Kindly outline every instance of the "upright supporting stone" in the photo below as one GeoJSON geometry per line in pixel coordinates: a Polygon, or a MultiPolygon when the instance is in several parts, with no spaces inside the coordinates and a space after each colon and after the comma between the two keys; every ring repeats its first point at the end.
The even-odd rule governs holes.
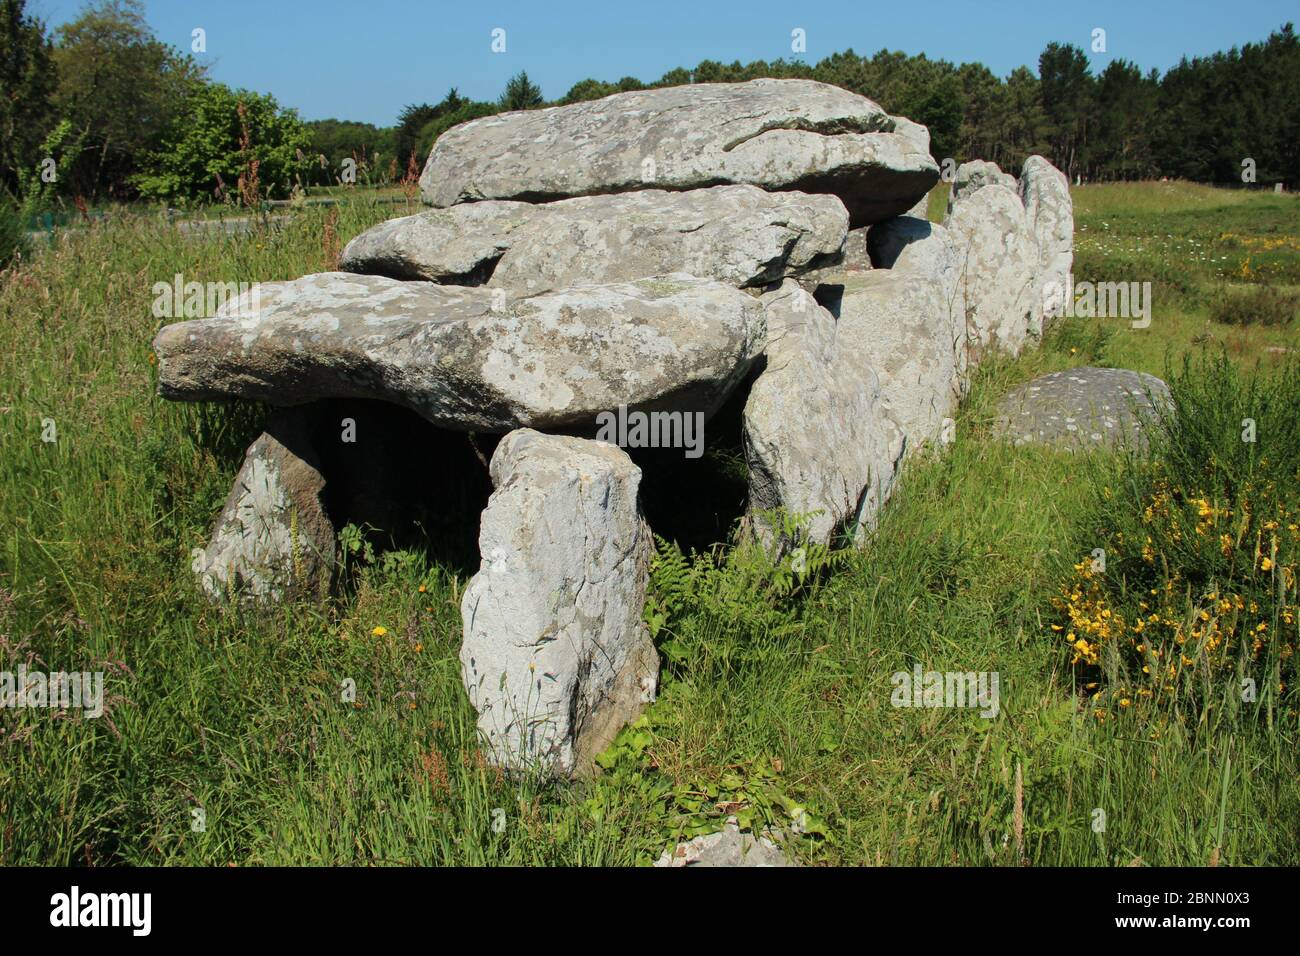
{"type": "Polygon", "coordinates": [[[1067,295],[1072,297],[1073,291],[1069,286],[1072,268],[1074,223],[1068,181],[1063,173],[1041,156],[1034,155],[1027,158],[1023,166],[1019,187],[1025,210],[1027,223],[1035,238],[1038,249],[1037,295],[1042,327],[1049,326],[1053,318],[1063,314],[1067,295]]]}
{"type": "Polygon", "coordinates": [[[206,550],[195,556],[194,569],[206,594],[214,600],[232,599],[248,603],[273,602],[311,594],[321,595],[328,590],[335,557],[335,532],[320,500],[325,486],[317,453],[311,442],[304,413],[291,410],[278,414],[249,448],[206,550]]]}
{"type": "Polygon", "coordinates": [[[829,543],[838,531],[854,538],[862,525],[870,526],[888,493],[902,439],[884,409],[880,383],[872,366],[862,359],[856,337],[844,335],[834,316],[792,280],[762,297],[769,328],[765,371],[754,381],[743,415],[745,450],[749,473],[750,516],[760,541],[787,549],[797,542],[778,540],[778,530],[763,519],[763,512],[777,509],[806,517],[804,533],[812,543],[829,543]]]}
{"type": "Polygon", "coordinates": [[[637,503],[641,472],[621,449],[607,443],[519,429],[503,437],[490,463],[495,490],[483,515],[480,536],[482,564],[463,595],[462,676],[494,760],[509,769],[538,768],[557,776],[582,775],[619,730],[655,698],[659,660],[642,618],[653,541],[637,503]]]}
{"type": "Polygon", "coordinates": [[[957,248],[966,303],[971,366],[977,366],[983,356],[995,350],[1017,356],[1029,338],[1036,337],[1040,330],[1041,303],[1035,287],[1038,270],[1038,244],[1026,220],[1024,207],[1017,193],[999,183],[989,183],[958,198],[944,223],[957,248]]]}
{"type": "Polygon", "coordinates": [[[959,373],[956,361],[961,333],[944,298],[942,282],[927,275],[881,269],[848,280],[841,300],[837,330],[837,348],[854,354],[859,362],[875,371],[880,384],[880,407],[905,438],[905,452],[938,438],[942,423],[955,406],[959,373]]]}

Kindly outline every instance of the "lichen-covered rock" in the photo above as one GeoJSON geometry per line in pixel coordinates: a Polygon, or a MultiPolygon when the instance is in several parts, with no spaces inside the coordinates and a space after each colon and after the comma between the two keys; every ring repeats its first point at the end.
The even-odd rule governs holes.
{"type": "Polygon", "coordinates": [[[583,773],[623,726],[655,698],[659,660],[642,618],[653,541],[637,504],[641,472],[621,449],[606,443],[522,430],[504,436],[491,460],[495,490],[484,513],[480,531],[481,568],[468,585],[461,604],[464,634],[460,657],[464,682],[495,763],[513,769],[537,768],[559,776],[583,773]]]}
{"type": "Polygon", "coordinates": [[[872,522],[891,485],[899,444],[898,432],[882,411],[880,386],[873,369],[857,355],[854,335],[845,336],[834,317],[791,279],[763,297],[769,331],[765,370],[754,382],[743,413],[744,442],[749,472],[750,513],[754,528],[763,542],[785,549],[796,542],[777,540],[779,530],[763,519],[762,511],[782,508],[788,515],[806,516],[805,537],[815,543],[829,543],[837,530],[852,535],[872,522]]]}
{"type": "Polygon", "coordinates": [[[848,228],[848,213],[836,197],[795,192],[769,193],[750,185],[734,185],[679,192],[655,190],[577,198],[542,204],[496,201],[470,203],[391,220],[362,233],[345,247],[340,266],[345,271],[468,286],[481,283],[527,294],[564,289],[583,282],[610,283],[679,271],[737,286],[766,284],[799,273],[841,252],[848,228]]]}
{"type": "Polygon", "coordinates": [[[843,89],[805,79],[758,79],[744,83],[699,84],[626,92],[593,101],[481,118],[450,129],[436,141],[420,180],[424,201],[439,207],[487,199],[538,201],[651,188],[682,190],[731,183],[748,183],[772,190],[792,189],[840,196],[855,227],[904,212],[938,180],[938,168],[927,152],[917,147],[916,130],[894,131],[899,124],[873,101],[843,89]]]}
{"type": "Polygon", "coordinates": [[[880,385],[880,408],[903,436],[905,452],[938,437],[944,417],[949,415],[956,402],[958,329],[944,297],[941,283],[929,275],[879,269],[849,280],[840,301],[836,344],[837,352],[853,356],[855,361],[874,370],[880,385]]]}
{"type": "Polygon", "coordinates": [[[1147,447],[1147,431],[1158,418],[1159,410],[1170,402],[1169,386],[1156,376],[1129,370],[1091,367],[1079,367],[1047,374],[1014,389],[999,401],[994,433],[1018,445],[1029,443],[1052,444],[1068,449],[1124,445],[1140,451],[1147,447]]]}
{"type": "Polygon", "coordinates": [[[725,822],[722,830],[697,836],[687,841],[680,842],[670,851],[665,852],[653,865],[664,868],[699,867],[789,867],[798,865],[783,850],[779,842],[784,835],[767,832],[756,834],[741,830],[733,818],[725,822]]]}
{"type": "Polygon", "coordinates": [[[949,195],[948,208],[949,214],[960,199],[967,197],[987,185],[999,185],[1018,193],[1018,185],[1014,176],[1003,172],[996,163],[982,160],[972,160],[957,167],[949,195]]]}
{"type": "Polygon", "coordinates": [[[1069,287],[1073,258],[1073,242],[1074,222],[1068,182],[1064,174],[1041,156],[1034,155],[1027,158],[1022,169],[1019,186],[1028,226],[1036,241],[1038,252],[1038,265],[1035,290],[1038,298],[1040,323],[1044,327],[1050,324],[1052,318],[1063,314],[1066,296],[1073,293],[1069,287]]]}
{"type": "Polygon", "coordinates": [[[377,398],[409,408],[439,426],[457,430],[503,432],[519,426],[593,426],[596,414],[622,405],[712,414],[746,373],[764,343],[763,307],[753,296],[717,282],[684,275],[653,277],[627,283],[592,285],[525,298],[509,297],[503,290],[447,286],[344,273],[327,273],[260,285],[217,317],[164,326],[154,341],[162,397],[181,400],[241,398],[291,406],[322,398],[377,398]]]}
{"type": "Polygon", "coordinates": [[[335,556],[335,532],[322,503],[325,481],[304,420],[289,411],[274,418],[249,448],[206,549],[194,555],[193,568],[205,593],[215,601],[233,600],[244,603],[271,603],[303,596],[323,596],[329,587],[335,556]]]}
{"type": "Polygon", "coordinates": [[[956,248],[966,303],[970,363],[975,366],[991,349],[1017,355],[1031,335],[1038,334],[1041,305],[1035,285],[1038,266],[1038,247],[1026,221],[1024,207],[1016,193],[995,182],[970,193],[953,205],[945,223],[956,248]]]}
{"type": "Polygon", "coordinates": [[[967,364],[968,353],[965,288],[957,248],[950,233],[944,227],[916,217],[902,216],[879,223],[872,227],[868,236],[871,259],[875,267],[901,274],[915,275],[933,282],[948,313],[950,325],[944,333],[952,339],[953,355],[953,397],[958,400],[966,392],[968,383],[967,364]]]}

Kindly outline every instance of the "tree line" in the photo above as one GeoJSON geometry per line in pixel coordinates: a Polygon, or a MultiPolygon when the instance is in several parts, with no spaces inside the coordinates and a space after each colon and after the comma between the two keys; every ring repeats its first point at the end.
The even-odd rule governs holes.
{"type": "Polygon", "coordinates": [[[818,61],[701,62],[692,69],[675,68],[654,81],[583,79],[553,102],[522,72],[511,79],[497,101],[473,101],[453,87],[439,102],[406,105],[391,128],[334,119],[306,122],[270,95],[217,84],[192,57],[158,40],[147,26],[138,0],[101,0],[55,31],[24,11],[26,0],[0,0],[0,192],[29,207],[54,198],[249,203],[331,183],[413,183],[436,137],[459,123],[498,112],[585,101],[623,91],[702,82],[739,82],[761,77],[817,79],[868,96],[887,110],[928,125],[935,159],[988,159],[1014,171],[1028,154],[1042,153],[1069,175],[1086,181],[1170,177],[1210,182],[1240,182],[1248,158],[1258,182],[1300,181],[1300,44],[1289,22],[1263,41],[1206,57],[1186,59],[1162,75],[1117,58],[1095,75],[1082,48],[1050,42],[1038,58],[1037,73],[1022,65],[1002,79],[980,63],[955,63],[884,50],[868,57],[847,49],[818,61]]]}

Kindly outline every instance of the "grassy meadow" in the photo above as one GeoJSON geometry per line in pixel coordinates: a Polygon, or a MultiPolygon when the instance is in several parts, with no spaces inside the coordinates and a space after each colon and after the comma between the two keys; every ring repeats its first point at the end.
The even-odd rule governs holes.
{"type": "MultiPolygon", "coordinates": [[[[911,464],[864,549],[816,555],[804,576],[744,548],[659,549],[647,613],[665,662],[659,702],[604,755],[600,777],[566,787],[502,775],[484,762],[459,676],[460,596],[473,568],[413,551],[352,552],[336,599],[258,612],[216,608],[200,597],[189,568],[266,413],[255,406],[169,404],[156,398],[151,285],[180,273],[189,281],[276,280],[330,268],[348,238],[405,208],[361,200],[299,210],[243,236],[182,236],[157,215],[124,209],[60,237],[0,277],[0,668],[106,671],[107,713],[92,721],[72,712],[0,709],[0,864],[451,865],[455,864],[628,865],[649,862],[681,836],[716,829],[727,813],[787,830],[789,851],[806,863],[852,865],[1295,865],[1300,862],[1295,570],[1300,561],[1300,371],[1293,296],[1300,288],[1300,204],[1292,197],[1162,182],[1077,187],[1075,279],[1153,282],[1153,323],[1141,330],[1122,319],[1065,319],[1037,350],[981,367],[949,449],[911,464]],[[1088,363],[1135,368],[1171,378],[1179,412],[1152,461],[1009,446],[988,437],[995,401],[1008,389],[1041,373],[1088,363]],[[996,719],[963,710],[892,707],[891,674],[922,669],[998,672],[1001,696],[996,719]],[[1095,575],[1085,559],[1096,547],[1108,550],[1108,570],[1095,575]],[[1241,441],[1242,419],[1256,421],[1256,442],[1241,441]],[[357,701],[342,702],[340,684],[353,678],[357,701]]],[[[737,449],[711,446],[705,460],[734,468],[737,449]]]]}

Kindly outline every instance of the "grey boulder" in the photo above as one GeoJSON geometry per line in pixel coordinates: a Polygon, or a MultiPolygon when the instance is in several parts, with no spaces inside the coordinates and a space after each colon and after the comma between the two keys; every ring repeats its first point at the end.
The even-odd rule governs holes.
{"type": "Polygon", "coordinates": [[[765,368],[753,384],[743,412],[743,437],[749,473],[750,521],[761,542],[778,550],[789,550],[800,542],[787,536],[764,512],[780,511],[803,520],[801,540],[829,544],[838,531],[855,538],[862,527],[870,525],[888,493],[899,448],[899,435],[883,411],[880,384],[873,369],[856,354],[853,336],[846,337],[832,314],[790,279],[781,288],[763,296],[769,331],[765,368]]]}
{"type": "Polygon", "coordinates": [[[579,283],[628,281],[654,275],[683,272],[737,286],[762,285],[798,273],[839,254],[848,230],[848,214],[837,197],[796,192],[770,193],[746,184],[677,192],[658,190],[574,198],[545,204],[493,201],[464,204],[388,221],[362,233],[346,246],[339,266],[345,271],[451,284],[485,284],[525,293],[564,289],[579,283]]]}
{"type": "Polygon", "coordinates": [[[560,777],[587,773],[595,756],[610,744],[618,731],[656,697],[658,658],[642,617],[653,543],[637,502],[641,472],[621,449],[606,443],[522,430],[505,435],[492,457],[491,473],[495,489],[482,518],[480,536],[481,568],[466,588],[461,605],[464,633],[460,656],[463,680],[495,764],[514,770],[537,770],[560,777]]]}
{"type": "Polygon", "coordinates": [[[1167,384],[1153,375],[1129,370],[1091,367],[1077,367],[1044,375],[1011,391],[999,401],[994,434],[1016,444],[1050,444],[1067,449],[1126,446],[1139,451],[1148,447],[1147,433],[1171,403],[1167,384]]]}
{"type": "Polygon", "coordinates": [[[953,392],[956,399],[965,394],[967,385],[967,366],[966,295],[957,246],[948,230],[923,218],[901,216],[877,224],[869,229],[868,244],[871,260],[876,268],[920,277],[934,284],[949,318],[950,326],[942,333],[952,339],[953,357],[953,392]]]}
{"type": "Polygon", "coordinates": [[[762,305],[752,296],[723,284],[686,275],[651,277],[636,282],[586,286],[525,298],[509,298],[502,290],[445,286],[344,273],[326,273],[258,286],[214,317],[166,325],[155,338],[161,396],[175,400],[248,399],[291,406],[322,398],[375,398],[410,408],[434,424],[454,430],[504,432],[517,427],[593,427],[596,414],[619,407],[713,413],[743,376],[763,347],[765,323],[762,305]]]}
{"type": "Polygon", "coordinates": [[[437,208],[493,198],[542,202],[570,197],[654,188],[680,190],[730,183],[748,183],[771,190],[792,190],[839,195],[856,227],[908,210],[938,179],[938,168],[911,127],[897,133],[898,122],[873,101],[840,88],[807,80],[758,79],[744,83],[698,84],[619,93],[599,100],[482,118],[450,129],[435,142],[420,180],[424,200],[437,208]]]}
{"type": "Polygon", "coordinates": [[[847,282],[839,305],[836,346],[839,353],[874,371],[880,383],[880,409],[898,429],[906,452],[939,437],[943,422],[956,403],[958,378],[957,355],[961,333],[944,298],[941,283],[926,275],[880,269],[856,277],[847,282]]]}
{"type": "Polygon", "coordinates": [[[697,836],[687,841],[680,842],[670,851],[664,853],[653,865],[663,868],[700,867],[791,867],[799,865],[786,855],[779,842],[784,835],[766,832],[755,834],[749,831],[741,831],[735,819],[728,819],[720,831],[697,836]]]}
{"type": "Polygon", "coordinates": [[[1003,172],[996,163],[983,160],[971,160],[957,167],[949,195],[948,208],[949,213],[957,201],[972,194],[987,185],[999,185],[1018,193],[1018,185],[1014,176],[1003,172]]]}
{"type": "Polygon", "coordinates": [[[1017,193],[994,182],[964,196],[952,206],[945,223],[955,246],[966,305],[970,362],[975,365],[992,350],[1017,355],[1029,339],[1041,332],[1041,305],[1037,292],[1038,246],[1028,226],[1023,205],[1017,193]]]}

